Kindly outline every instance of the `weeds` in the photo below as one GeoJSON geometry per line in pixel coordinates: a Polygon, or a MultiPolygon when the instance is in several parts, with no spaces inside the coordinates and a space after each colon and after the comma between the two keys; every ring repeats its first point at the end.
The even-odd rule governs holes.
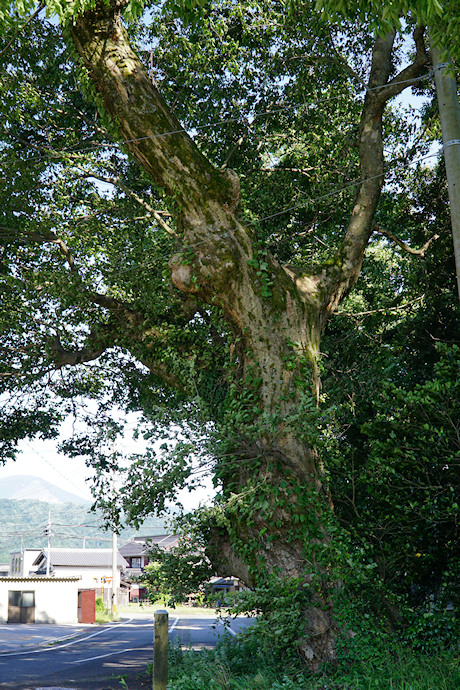
{"type": "Polygon", "coordinates": [[[98,624],[103,624],[115,621],[120,619],[117,617],[113,617],[112,613],[106,608],[102,598],[96,598],[95,613],[95,622],[98,624]]]}
{"type": "Polygon", "coordinates": [[[259,652],[253,643],[240,640],[236,644],[233,639],[226,639],[213,650],[193,651],[171,646],[170,655],[170,680],[167,690],[435,690],[457,690],[460,686],[460,672],[458,656],[453,651],[431,656],[423,655],[402,646],[396,655],[393,647],[386,655],[383,649],[380,659],[365,663],[351,662],[349,668],[314,676],[302,670],[294,663],[286,667],[272,656],[259,652]]]}

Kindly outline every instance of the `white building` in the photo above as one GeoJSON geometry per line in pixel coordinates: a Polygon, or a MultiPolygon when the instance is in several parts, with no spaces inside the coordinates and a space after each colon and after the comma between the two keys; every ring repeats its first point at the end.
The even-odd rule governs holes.
{"type": "Polygon", "coordinates": [[[31,577],[0,577],[0,623],[41,623],[74,624],[78,622],[78,595],[81,581],[76,577],[61,578],[31,577]]]}
{"type": "MultiPolygon", "coordinates": [[[[47,562],[49,557],[49,575],[56,578],[79,577],[79,589],[97,589],[106,584],[111,584],[112,578],[112,549],[76,549],[53,548],[40,550],[32,565],[37,568],[37,575],[47,575],[47,562]]],[[[119,583],[122,570],[126,570],[128,563],[118,552],[117,566],[119,583]]]]}
{"type": "Polygon", "coordinates": [[[37,557],[41,553],[41,549],[26,548],[21,550],[10,552],[10,562],[8,575],[18,577],[26,577],[36,572],[38,566],[33,566],[33,563],[37,557]]]}

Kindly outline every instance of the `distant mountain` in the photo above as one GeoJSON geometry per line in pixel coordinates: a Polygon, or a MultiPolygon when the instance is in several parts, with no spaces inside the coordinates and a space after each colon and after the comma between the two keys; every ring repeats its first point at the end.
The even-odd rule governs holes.
{"type": "Polygon", "coordinates": [[[54,504],[72,503],[76,504],[89,505],[90,501],[86,500],[78,495],[64,490],[54,485],[39,477],[24,475],[14,475],[0,480],[0,499],[19,500],[36,500],[54,504]]]}
{"type": "MultiPolygon", "coordinates": [[[[101,513],[90,511],[89,504],[59,503],[48,503],[41,500],[19,499],[0,499],[0,564],[9,562],[9,552],[25,548],[44,548],[47,544],[47,539],[43,534],[49,518],[51,522],[51,546],[66,548],[86,547],[91,548],[108,548],[112,542],[111,532],[103,529],[103,519],[101,513]]],[[[138,532],[133,528],[125,528],[120,531],[119,538],[120,545],[127,542],[135,535],[157,535],[168,531],[164,520],[151,516],[140,527],[138,532]]]]}

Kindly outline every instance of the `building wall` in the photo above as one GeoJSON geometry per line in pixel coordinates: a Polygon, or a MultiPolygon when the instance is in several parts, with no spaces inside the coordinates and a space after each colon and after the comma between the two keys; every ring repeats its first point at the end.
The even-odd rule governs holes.
{"type": "Polygon", "coordinates": [[[44,623],[73,624],[78,623],[78,591],[81,587],[80,582],[77,578],[69,578],[63,579],[59,578],[27,577],[22,578],[10,577],[0,579],[0,623],[8,623],[8,591],[35,591],[35,623],[44,623]]]}
{"type": "Polygon", "coordinates": [[[36,571],[38,566],[33,566],[33,562],[41,552],[41,549],[24,549],[16,551],[10,553],[10,558],[9,575],[16,577],[27,577],[31,571],[36,571]]]}
{"type": "Polygon", "coordinates": [[[107,566],[53,566],[53,573],[55,578],[65,578],[75,576],[80,578],[79,586],[81,589],[96,588],[101,587],[107,579],[111,584],[112,574],[112,568],[107,566]]]}

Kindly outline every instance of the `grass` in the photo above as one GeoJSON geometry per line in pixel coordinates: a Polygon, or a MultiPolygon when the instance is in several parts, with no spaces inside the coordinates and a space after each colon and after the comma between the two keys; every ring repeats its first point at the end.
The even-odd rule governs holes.
{"type": "Polygon", "coordinates": [[[120,619],[117,613],[114,617],[111,611],[106,608],[102,598],[96,598],[95,615],[95,620],[96,624],[102,624],[119,621],[120,619]]]}
{"type": "Polygon", "coordinates": [[[95,620],[96,624],[100,624],[99,625],[112,622],[119,620],[118,616],[114,617],[113,617],[110,611],[106,610],[102,611],[96,609],[95,620]]]}
{"type": "MultiPolygon", "coordinates": [[[[223,639],[215,649],[197,652],[176,647],[170,647],[168,690],[460,690],[460,662],[458,648],[433,651],[429,654],[416,651],[409,645],[395,642],[388,645],[382,639],[362,657],[345,655],[338,669],[315,675],[303,671],[295,659],[276,658],[272,651],[262,651],[259,638],[255,636],[223,639]]],[[[119,610],[124,613],[144,612],[152,615],[156,610],[166,608],[171,616],[207,616],[212,618],[218,615],[214,609],[184,606],[172,608],[159,604],[149,605],[132,604],[119,610]]]]}
{"type": "Polygon", "coordinates": [[[331,674],[319,674],[315,676],[303,672],[293,664],[285,667],[269,658],[246,658],[235,656],[228,658],[228,642],[226,653],[225,645],[219,649],[200,652],[184,651],[172,648],[170,658],[170,680],[167,690],[457,690],[460,686],[460,675],[458,659],[452,654],[447,653],[441,656],[422,656],[414,654],[404,649],[398,659],[390,658],[377,664],[363,664],[331,674]]]}

